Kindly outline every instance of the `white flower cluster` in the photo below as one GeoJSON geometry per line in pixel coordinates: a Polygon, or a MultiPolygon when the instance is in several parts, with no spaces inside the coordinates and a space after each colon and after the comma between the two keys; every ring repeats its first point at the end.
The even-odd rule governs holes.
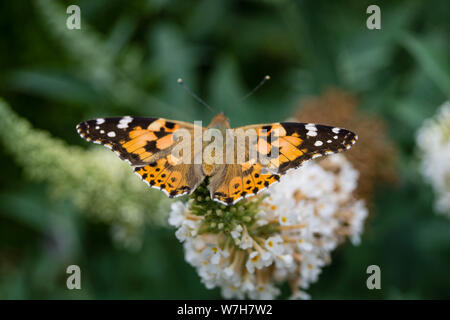
{"type": "Polygon", "coordinates": [[[440,108],[437,114],[434,118],[426,120],[418,132],[417,139],[417,143],[422,161],[421,169],[423,174],[432,186],[437,196],[436,207],[437,211],[447,215],[450,219],[450,101],[446,101],[440,108]]]}
{"type": "Polygon", "coordinates": [[[363,227],[363,223],[368,213],[363,200],[354,200],[353,193],[357,184],[358,173],[342,155],[333,155],[319,162],[311,162],[299,169],[293,170],[283,177],[280,183],[271,187],[258,206],[251,223],[242,223],[235,226],[230,232],[202,233],[202,226],[205,222],[204,216],[192,215],[189,203],[177,202],[173,204],[169,223],[177,228],[176,237],[184,243],[186,261],[196,267],[199,275],[207,288],[220,287],[225,298],[273,299],[280,294],[277,283],[288,281],[292,290],[292,298],[306,299],[310,297],[303,290],[317,280],[323,266],[330,263],[330,252],[347,237],[351,238],[353,243],[358,243],[363,227]]]}

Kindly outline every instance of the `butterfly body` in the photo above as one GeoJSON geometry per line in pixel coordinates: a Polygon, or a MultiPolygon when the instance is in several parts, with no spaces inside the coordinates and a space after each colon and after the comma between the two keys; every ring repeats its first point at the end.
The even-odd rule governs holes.
{"type": "Polygon", "coordinates": [[[320,125],[291,122],[254,125],[231,129],[228,118],[220,112],[206,128],[196,124],[159,118],[134,118],[129,116],[120,118],[102,118],[85,121],[77,125],[77,131],[85,140],[104,145],[112,150],[123,160],[130,164],[138,176],[151,187],[162,190],[170,197],[176,197],[192,193],[203,180],[208,176],[211,199],[227,205],[234,204],[242,199],[256,194],[279,180],[288,170],[296,168],[306,161],[324,155],[340,152],[351,147],[357,141],[357,136],[349,130],[320,125]],[[179,133],[184,133],[181,139],[179,133]]]}

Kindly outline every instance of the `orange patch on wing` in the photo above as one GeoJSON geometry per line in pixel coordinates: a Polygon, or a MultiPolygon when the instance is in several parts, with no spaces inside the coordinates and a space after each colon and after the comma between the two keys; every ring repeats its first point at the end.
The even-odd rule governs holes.
{"type": "Polygon", "coordinates": [[[240,163],[242,170],[242,171],[246,171],[257,162],[253,159],[250,159],[250,160],[241,164],[240,163]]]}
{"type": "Polygon", "coordinates": [[[179,171],[173,171],[172,175],[170,177],[169,182],[173,184],[181,182],[182,176],[181,172],[179,171]]]}
{"type": "Polygon", "coordinates": [[[273,159],[270,160],[270,163],[277,168],[283,163],[285,162],[289,162],[290,160],[286,157],[284,155],[280,154],[277,158],[273,159]]]}
{"type": "Polygon", "coordinates": [[[282,126],[278,123],[273,126],[272,131],[275,136],[285,136],[287,132],[286,131],[283,126],[282,126]]]}
{"type": "Polygon", "coordinates": [[[285,146],[280,149],[280,153],[281,153],[285,156],[290,160],[292,161],[304,154],[299,150],[296,148],[292,146],[285,146]]]}
{"type": "Polygon", "coordinates": [[[177,187],[181,184],[182,180],[182,175],[180,171],[171,171],[171,173],[169,177],[165,180],[165,185],[164,189],[170,194],[174,192],[177,194],[181,193],[181,191],[177,192],[177,187]]]}
{"type": "Polygon", "coordinates": [[[139,155],[139,156],[142,161],[150,160],[149,159],[150,157],[154,155],[150,152],[146,152],[139,155]]]}
{"type": "Polygon", "coordinates": [[[162,119],[159,119],[154,121],[146,128],[149,130],[156,131],[160,131],[161,128],[165,126],[166,121],[162,119]]]}
{"type": "Polygon", "coordinates": [[[280,137],[280,138],[272,143],[273,146],[281,148],[280,149],[280,153],[290,160],[294,160],[304,154],[303,153],[303,152],[298,149],[283,137],[280,137]]]}
{"type": "Polygon", "coordinates": [[[145,166],[136,168],[135,172],[140,175],[142,179],[146,181],[149,186],[163,190],[170,197],[174,197],[186,194],[190,192],[189,184],[186,175],[180,167],[167,166],[168,159],[162,157],[161,159],[151,164],[145,166]]]}
{"type": "Polygon", "coordinates": [[[297,137],[293,136],[285,136],[281,138],[279,138],[285,140],[291,144],[295,146],[298,146],[302,144],[303,140],[297,137]]]}
{"type": "Polygon", "coordinates": [[[259,138],[257,144],[257,151],[262,154],[266,155],[267,154],[271,151],[271,145],[264,139],[259,138]]]}
{"type": "Polygon", "coordinates": [[[134,152],[139,149],[144,147],[146,145],[147,141],[148,140],[140,139],[134,139],[124,144],[123,146],[127,151],[128,152],[134,152]]]}
{"type": "Polygon", "coordinates": [[[162,119],[159,119],[154,121],[146,128],[149,130],[156,131],[160,131],[173,132],[179,128],[179,125],[171,122],[168,123],[166,120],[162,119]]]}
{"type": "Polygon", "coordinates": [[[168,163],[173,166],[174,166],[180,163],[181,161],[182,160],[176,157],[171,154],[170,153],[167,157],[168,163]]]}
{"type": "Polygon", "coordinates": [[[266,129],[262,127],[257,128],[257,135],[260,136],[266,136],[270,135],[270,130],[271,132],[273,125],[270,129],[266,129]]]}
{"type": "Polygon", "coordinates": [[[135,126],[129,133],[129,137],[132,139],[136,138],[148,132],[148,130],[141,129],[143,128],[139,126],[135,126]]]}
{"type": "MultiPolygon", "coordinates": [[[[231,196],[234,196],[241,192],[242,192],[243,188],[242,183],[242,178],[239,176],[237,176],[232,179],[231,180],[229,184],[229,191],[231,194],[231,196]]],[[[234,200],[238,198],[236,196],[234,200]]]]}
{"type": "Polygon", "coordinates": [[[242,177],[244,184],[243,193],[244,191],[246,196],[247,196],[256,194],[263,189],[267,188],[271,184],[279,180],[279,176],[275,174],[262,174],[261,172],[262,166],[258,163],[253,166],[253,171],[247,175],[242,177]]]}
{"type": "Polygon", "coordinates": [[[278,123],[273,123],[275,124],[270,125],[270,129],[266,129],[264,126],[257,128],[257,135],[260,136],[268,136],[271,134],[275,135],[276,136],[283,136],[286,134],[286,130],[278,123]]]}
{"type": "Polygon", "coordinates": [[[161,150],[170,147],[174,142],[173,138],[173,134],[169,134],[161,138],[159,138],[156,142],[156,147],[161,150]]]}
{"type": "Polygon", "coordinates": [[[157,184],[157,179],[165,169],[165,166],[167,161],[164,157],[156,162],[142,167],[137,168],[136,171],[145,180],[152,186],[157,184]]]}
{"type": "MultiPolygon", "coordinates": [[[[140,131],[145,131],[145,133],[129,141],[122,145],[127,151],[128,152],[133,152],[138,149],[144,147],[147,143],[148,141],[152,141],[156,140],[156,135],[155,137],[154,133],[150,132],[147,130],[142,130],[140,131]]],[[[130,135],[131,137],[131,132],[130,135]]]]}
{"type": "Polygon", "coordinates": [[[146,152],[145,148],[142,147],[133,151],[134,154],[138,154],[139,155],[145,152],[146,152]]]}

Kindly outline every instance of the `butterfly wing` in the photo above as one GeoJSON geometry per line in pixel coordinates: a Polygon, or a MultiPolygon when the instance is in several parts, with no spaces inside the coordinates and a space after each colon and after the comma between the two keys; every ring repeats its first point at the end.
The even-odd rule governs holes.
{"type": "Polygon", "coordinates": [[[135,173],[149,186],[163,191],[168,196],[172,198],[184,195],[191,194],[204,179],[205,178],[200,165],[181,164],[175,165],[171,165],[169,162],[169,158],[163,157],[157,161],[148,165],[134,168],[135,173]]]}
{"type": "Polygon", "coordinates": [[[101,144],[111,149],[123,160],[133,166],[140,166],[155,162],[158,159],[169,154],[171,149],[175,144],[174,132],[178,129],[182,128],[190,131],[194,129],[194,125],[189,123],[169,120],[158,118],[144,118],[140,117],[134,118],[126,116],[118,118],[102,118],[85,121],[77,125],[77,130],[81,137],[88,141],[101,144]]]}
{"type": "Polygon", "coordinates": [[[280,176],[285,174],[288,170],[297,168],[306,161],[322,156],[340,152],[350,148],[357,141],[357,136],[352,132],[345,129],[321,125],[290,122],[247,126],[234,129],[253,130],[257,133],[254,147],[257,151],[257,158],[253,159],[247,155],[244,163],[224,165],[212,176],[210,186],[211,198],[217,201],[228,205],[233,204],[242,199],[256,194],[270,185],[280,180],[280,176]],[[264,164],[260,159],[265,159],[264,164]]]}
{"type": "Polygon", "coordinates": [[[233,164],[221,165],[215,174],[211,177],[209,186],[211,199],[226,205],[231,205],[236,203],[242,199],[256,194],[271,184],[280,180],[280,175],[271,173],[268,174],[263,172],[263,168],[258,162],[250,166],[238,164],[233,164]]]}
{"type": "Polygon", "coordinates": [[[269,170],[281,174],[285,174],[288,170],[297,168],[310,159],[314,159],[323,156],[341,152],[350,149],[356,142],[358,138],[356,134],[346,129],[323,125],[307,123],[284,122],[256,128],[258,139],[257,150],[258,148],[258,156],[268,156],[267,150],[274,149],[276,157],[269,162],[266,166],[269,170]],[[260,146],[265,144],[262,142],[267,142],[269,146],[261,150],[260,146]]]}
{"type": "Polygon", "coordinates": [[[199,165],[182,163],[173,157],[171,152],[178,142],[174,132],[180,129],[185,129],[193,136],[195,126],[190,123],[168,120],[160,118],[133,118],[128,116],[117,118],[102,118],[90,120],[81,123],[77,126],[77,130],[81,137],[88,141],[104,145],[115,152],[120,158],[131,165],[138,176],[151,187],[164,191],[168,196],[173,197],[191,193],[205,178],[199,165]]]}

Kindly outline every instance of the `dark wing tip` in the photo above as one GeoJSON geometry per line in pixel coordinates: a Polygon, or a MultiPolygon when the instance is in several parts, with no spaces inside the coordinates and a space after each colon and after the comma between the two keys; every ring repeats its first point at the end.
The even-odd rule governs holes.
{"type": "Polygon", "coordinates": [[[90,141],[89,134],[89,126],[87,122],[88,121],[86,121],[79,123],[76,127],[76,129],[79,135],[84,139],[88,141],[90,141]]]}
{"type": "Polygon", "coordinates": [[[343,131],[345,135],[344,134],[343,143],[345,147],[347,151],[349,149],[356,143],[357,139],[358,141],[358,136],[353,132],[346,129],[339,129],[343,131]]]}

